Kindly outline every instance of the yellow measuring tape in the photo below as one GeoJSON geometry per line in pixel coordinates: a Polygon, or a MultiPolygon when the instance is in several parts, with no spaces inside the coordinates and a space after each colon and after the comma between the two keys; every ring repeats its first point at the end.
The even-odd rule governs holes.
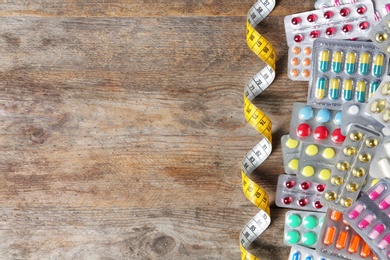
{"type": "Polygon", "coordinates": [[[247,249],[252,242],[270,225],[270,212],[268,194],[257,184],[248,177],[261,163],[267,159],[272,150],[272,123],[265,113],[253,105],[251,101],[271,84],[275,77],[275,62],[276,58],[274,50],[271,44],[253,28],[257,25],[271,12],[275,5],[275,0],[259,0],[248,12],[246,27],[246,37],[249,48],[261,59],[268,65],[254,76],[245,87],[244,102],[244,113],[247,121],[252,126],[264,137],[245,157],[242,162],[241,170],[243,191],[247,198],[260,209],[259,213],[254,216],[245,226],[240,235],[240,239],[241,259],[255,260],[259,258],[248,252],[247,249]]]}

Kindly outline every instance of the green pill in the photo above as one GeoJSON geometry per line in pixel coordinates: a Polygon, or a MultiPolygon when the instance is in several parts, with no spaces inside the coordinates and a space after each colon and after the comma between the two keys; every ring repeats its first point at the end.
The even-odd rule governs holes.
{"type": "Polygon", "coordinates": [[[318,224],[318,220],[315,216],[311,215],[309,215],[304,218],[303,223],[304,227],[308,229],[312,229],[316,227],[318,224]]]}
{"type": "Polygon", "coordinates": [[[301,217],[297,214],[293,214],[289,216],[287,220],[287,224],[291,227],[294,228],[298,227],[301,223],[302,222],[301,217]]]}
{"type": "Polygon", "coordinates": [[[306,232],[303,236],[302,241],[304,245],[309,246],[313,246],[317,241],[317,236],[314,232],[308,231],[310,232],[306,232]]]}
{"type": "Polygon", "coordinates": [[[301,237],[299,232],[295,230],[291,230],[293,231],[289,231],[286,235],[286,238],[285,238],[288,243],[291,244],[297,244],[300,240],[301,237]]]}

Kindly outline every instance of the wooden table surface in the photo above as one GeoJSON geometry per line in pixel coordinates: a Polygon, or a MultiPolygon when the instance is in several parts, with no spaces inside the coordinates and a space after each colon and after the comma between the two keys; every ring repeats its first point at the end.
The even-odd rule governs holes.
{"type": "MultiPolygon", "coordinates": [[[[69,0],[35,1],[6,1],[0,4],[0,116],[0,159],[0,259],[240,259],[238,235],[245,224],[259,210],[245,198],[241,188],[240,164],[244,156],[262,137],[246,123],[243,113],[243,89],[248,80],[265,65],[246,47],[245,36],[246,14],[254,2],[246,0],[75,1],[69,0]]],[[[270,228],[255,242],[252,251],[263,259],[287,259],[289,248],[283,245],[282,235],[285,209],[277,208],[274,203],[277,177],[283,172],[280,137],[288,132],[293,102],[306,100],[308,82],[292,82],[287,76],[287,48],[283,23],[284,16],[313,9],[314,1],[280,0],[272,13],[258,28],[275,47],[277,56],[276,81],[254,102],[273,119],[274,150],[269,159],[251,177],[266,189],[270,196],[272,221],[270,228]]]]}

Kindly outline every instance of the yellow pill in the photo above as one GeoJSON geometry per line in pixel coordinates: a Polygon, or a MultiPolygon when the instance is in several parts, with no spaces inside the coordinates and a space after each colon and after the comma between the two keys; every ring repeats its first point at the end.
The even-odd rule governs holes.
{"type": "Polygon", "coordinates": [[[290,138],[288,138],[288,140],[286,142],[286,146],[291,149],[293,149],[297,147],[299,143],[298,141],[290,138]]]}
{"type": "Polygon", "coordinates": [[[326,200],[332,201],[336,199],[337,197],[336,193],[331,191],[329,191],[325,193],[324,196],[326,200]]]}
{"type": "Polygon", "coordinates": [[[373,179],[371,183],[371,186],[373,186],[380,180],[378,179],[373,179]]]}
{"type": "Polygon", "coordinates": [[[298,159],[292,159],[288,164],[289,168],[293,169],[291,170],[296,170],[298,169],[299,161],[298,159]]]}
{"type": "Polygon", "coordinates": [[[312,144],[310,145],[306,148],[306,154],[310,156],[313,156],[317,154],[318,152],[318,147],[316,145],[312,144]]]}
{"type": "Polygon", "coordinates": [[[322,180],[328,180],[330,178],[331,172],[329,169],[322,169],[319,174],[319,178],[322,180]]]}
{"type": "Polygon", "coordinates": [[[302,175],[306,177],[308,177],[313,176],[315,171],[313,167],[311,166],[305,166],[302,170],[302,175]]]}
{"type": "Polygon", "coordinates": [[[347,197],[348,198],[341,198],[340,203],[341,205],[345,207],[349,207],[351,206],[353,202],[351,198],[347,197]]]}
{"type": "Polygon", "coordinates": [[[335,156],[335,152],[333,148],[327,147],[329,148],[326,148],[323,152],[323,154],[322,154],[324,158],[329,159],[333,158],[335,156]]]}

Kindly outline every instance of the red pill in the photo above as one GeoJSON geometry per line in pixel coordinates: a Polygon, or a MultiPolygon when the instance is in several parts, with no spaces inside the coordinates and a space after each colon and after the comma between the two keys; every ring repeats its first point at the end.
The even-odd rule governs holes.
{"type": "Polygon", "coordinates": [[[308,15],[307,20],[309,22],[315,22],[317,20],[317,16],[313,14],[309,14],[311,15],[308,15]]]}
{"type": "Polygon", "coordinates": [[[340,11],[340,15],[344,17],[347,17],[350,13],[350,12],[349,8],[342,8],[340,11]]]}
{"type": "Polygon", "coordinates": [[[327,28],[325,32],[327,34],[325,35],[332,36],[335,34],[336,30],[332,27],[328,28],[327,28]]]}
{"type": "Polygon", "coordinates": [[[297,17],[293,17],[295,18],[292,18],[291,22],[294,26],[295,25],[301,24],[301,18],[297,17]]]}
{"type": "Polygon", "coordinates": [[[292,198],[290,197],[284,197],[283,199],[283,203],[286,205],[290,204],[292,202],[292,198]]]}
{"type": "Polygon", "coordinates": [[[331,19],[333,16],[333,12],[329,11],[326,11],[324,14],[324,18],[327,19],[331,19]]]}
{"type": "Polygon", "coordinates": [[[365,30],[369,27],[369,23],[365,21],[363,23],[362,21],[359,25],[359,27],[361,30],[365,30]]]}
{"type": "Polygon", "coordinates": [[[308,200],[304,198],[303,199],[299,199],[298,201],[298,205],[302,207],[306,206],[308,202],[308,200]]]}
{"type": "Polygon", "coordinates": [[[313,38],[318,38],[320,34],[320,32],[315,30],[315,31],[310,32],[310,37],[313,38]]]}
{"type": "Polygon", "coordinates": [[[361,15],[365,13],[367,9],[366,8],[364,5],[361,5],[356,8],[356,12],[361,15]]]}
{"type": "Polygon", "coordinates": [[[324,126],[318,126],[314,131],[314,135],[315,139],[320,140],[325,140],[329,135],[329,130],[324,126]]]}
{"type": "Polygon", "coordinates": [[[295,182],[291,180],[290,180],[286,182],[285,185],[288,189],[292,188],[293,186],[294,188],[295,182]]]}
{"type": "Polygon", "coordinates": [[[310,188],[310,183],[305,181],[300,184],[300,185],[303,190],[306,190],[310,188]]]}
{"type": "Polygon", "coordinates": [[[318,184],[316,187],[317,191],[319,192],[323,192],[325,188],[325,185],[321,184],[318,184]]]}
{"type": "Polygon", "coordinates": [[[320,201],[315,201],[314,206],[316,209],[319,209],[323,207],[320,201]]]}
{"type": "Polygon", "coordinates": [[[348,25],[344,25],[342,28],[342,31],[345,33],[350,33],[352,30],[352,25],[346,24],[348,25]]]}
{"type": "Polygon", "coordinates": [[[300,34],[294,36],[294,41],[297,43],[299,43],[303,40],[303,36],[300,34]]]}
{"type": "Polygon", "coordinates": [[[311,134],[311,130],[310,125],[306,123],[304,123],[300,124],[297,128],[297,135],[302,138],[306,138],[307,137],[311,134]]]}
{"type": "Polygon", "coordinates": [[[332,140],[336,143],[340,143],[344,142],[344,141],[346,137],[343,134],[342,136],[341,130],[342,129],[338,128],[333,131],[331,137],[332,135],[332,140]]]}

